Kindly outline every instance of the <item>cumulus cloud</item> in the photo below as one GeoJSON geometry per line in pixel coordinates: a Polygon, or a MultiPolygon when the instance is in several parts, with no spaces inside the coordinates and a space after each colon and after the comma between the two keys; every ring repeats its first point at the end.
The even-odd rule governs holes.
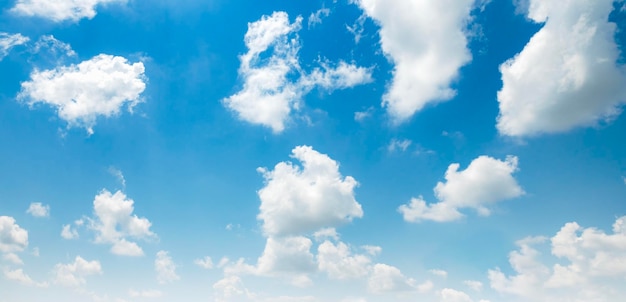
{"type": "Polygon", "coordinates": [[[449,288],[445,288],[441,290],[440,294],[441,298],[441,302],[473,302],[473,301],[469,295],[461,291],[449,288]]]}
{"type": "Polygon", "coordinates": [[[501,134],[512,136],[525,136],[566,131],[576,127],[593,125],[599,121],[613,118],[621,112],[620,107],[626,100],[626,76],[624,67],[615,65],[620,54],[614,39],[616,31],[616,24],[608,22],[609,15],[613,10],[613,0],[584,1],[528,0],[525,7],[528,18],[536,22],[545,24],[530,40],[521,52],[501,65],[503,86],[498,93],[500,112],[497,122],[497,127],[501,134]]]}
{"type": "Polygon", "coordinates": [[[67,240],[78,239],[79,237],[78,231],[76,229],[72,228],[72,226],[68,224],[69,225],[63,225],[61,233],[61,237],[67,240]]]}
{"type": "Polygon", "coordinates": [[[31,215],[35,217],[48,217],[50,212],[50,206],[48,205],[43,205],[42,203],[38,202],[34,202],[33,204],[32,202],[26,212],[31,215]]]}
{"type": "Polygon", "coordinates": [[[109,117],[118,115],[121,109],[126,105],[129,111],[142,100],[140,96],[146,87],[143,62],[131,63],[124,57],[101,54],[77,65],[63,66],[50,70],[40,71],[36,70],[31,73],[30,80],[21,84],[22,89],[17,98],[32,107],[37,104],[46,104],[56,109],[59,118],[67,122],[69,127],[83,127],[91,134],[98,117],[109,117]]]}
{"type": "Polygon", "coordinates": [[[22,260],[17,254],[13,253],[8,253],[3,255],[3,260],[14,264],[17,265],[22,265],[24,264],[22,260]]]}
{"type": "Polygon", "coordinates": [[[371,264],[371,260],[367,255],[352,254],[349,246],[341,241],[336,244],[329,241],[326,241],[319,245],[318,250],[317,259],[319,271],[326,272],[331,279],[349,279],[360,278],[368,275],[371,264]]]}
{"type": "Polygon", "coordinates": [[[149,238],[157,236],[150,230],[151,222],[146,218],[140,218],[136,215],[133,215],[134,207],[134,201],[118,190],[115,194],[103,189],[94,199],[94,219],[90,219],[89,227],[96,232],[95,242],[102,244],[112,244],[111,251],[113,254],[126,256],[139,256],[143,255],[143,250],[134,242],[129,240],[129,238],[149,238]]]}
{"type": "Polygon", "coordinates": [[[416,289],[417,285],[415,280],[404,276],[398,268],[388,265],[379,263],[379,264],[374,265],[373,270],[368,281],[368,290],[373,293],[399,292],[406,291],[412,291],[416,289]]]}
{"type": "Polygon", "coordinates": [[[334,227],[349,222],[354,218],[360,218],[363,214],[361,206],[355,199],[354,190],[358,183],[352,176],[343,177],[339,171],[339,164],[328,156],[319,152],[308,146],[298,146],[293,149],[291,157],[301,162],[303,167],[296,166],[290,162],[280,162],[271,170],[259,168],[265,179],[265,186],[257,192],[261,201],[260,211],[258,218],[263,221],[263,229],[266,234],[280,236],[315,232],[320,229],[328,227],[334,227]]]}
{"type": "Polygon", "coordinates": [[[216,302],[236,301],[240,301],[243,299],[252,297],[252,296],[244,285],[240,277],[236,276],[228,276],[218,281],[212,286],[215,293],[215,298],[216,302]]]}
{"type": "Polygon", "coordinates": [[[297,17],[294,23],[290,23],[287,13],[283,12],[275,12],[270,16],[263,16],[260,20],[248,24],[248,30],[243,39],[249,51],[240,57],[241,64],[239,70],[239,75],[243,82],[243,87],[239,92],[223,100],[224,105],[236,113],[240,119],[250,123],[269,127],[276,133],[283,131],[292,111],[298,111],[302,106],[302,97],[317,86],[329,91],[346,88],[365,83],[371,82],[371,73],[369,69],[342,62],[335,64],[326,63],[316,69],[309,75],[304,72],[300,66],[298,54],[300,46],[297,32],[301,29],[302,17],[297,17]],[[266,54],[270,55],[267,59],[261,56],[266,54]]]}
{"type": "Polygon", "coordinates": [[[160,251],[156,253],[156,258],[154,263],[155,267],[155,271],[157,272],[157,281],[161,284],[171,283],[180,279],[176,272],[176,265],[167,251],[160,251]]]}
{"type": "Polygon", "coordinates": [[[3,32],[0,32],[0,60],[7,56],[11,48],[24,44],[30,39],[20,34],[11,34],[3,32]]]}
{"type": "Polygon", "coordinates": [[[10,11],[20,15],[32,17],[38,17],[50,20],[54,22],[68,21],[77,22],[82,18],[93,19],[96,15],[96,6],[112,3],[126,3],[128,0],[56,0],[52,1],[48,0],[18,0],[10,11]]]}
{"type": "Polygon", "coordinates": [[[444,270],[438,269],[432,269],[428,272],[436,276],[443,277],[441,278],[446,278],[448,274],[448,272],[444,270]]]}
{"type": "Polygon", "coordinates": [[[46,49],[55,55],[62,55],[70,57],[73,57],[77,55],[70,45],[61,41],[57,39],[52,35],[44,35],[38,39],[33,47],[32,52],[37,53],[41,52],[42,49],[46,49]]]}
{"type": "Polygon", "coordinates": [[[0,216],[0,252],[8,253],[19,252],[24,250],[28,245],[28,232],[17,224],[14,218],[9,216],[0,216]]]}
{"type": "Polygon", "coordinates": [[[479,292],[481,291],[483,286],[482,282],[474,280],[466,280],[462,282],[464,283],[463,284],[475,291],[479,292]]]}
{"type": "Polygon", "coordinates": [[[12,281],[15,281],[24,285],[31,286],[44,287],[48,287],[48,283],[46,282],[37,282],[35,281],[22,270],[24,269],[18,269],[14,270],[5,270],[4,273],[5,278],[12,281]]]}
{"type": "Polygon", "coordinates": [[[449,165],[445,175],[446,182],[439,182],[434,189],[435,194],[439,202],[434,204],[427,204],[422,197],[412,199],[409,204],[400,206],[398,209],[402,214],[405,220],[411,222],[418,222],[422,220],[429,220],[442,222],[460,219],[464,215],[458,211],[463,208],[473,208],[481,215],[490,215],[489,206],[501,201],[521,196],[524,192],[515,179],[512,174],[518,170],[518,157],[510,156],[503,161],[486,156],[480,156],[472,161],[464,171],[458,171],[460,165],[456,163],[449,165]]]}
{"type": "Polygon", "coordinates": [[[379,36],[382,49],[385,54],[394,65],[393,78],[383,98],[383,104],[394,122],[406,121],[416,112],[422,109],[425,105],[451,99],[456,93],[450,86],[457,76],[461,67],[471,61],[471,54],[467,47],[468,41],[465,31],[475,0],[450,0],[436,1],[414,0],[355,0],[361,9],[380,26],[379,36]]]}
{"type": "Polygon", "coordinates": [[[584,228],[574,222],[567,223],[550,240],[551,246],[549,250],[557,259],[551,261],[542,256],[543,245],[548,240],[542,237],[525,239],[518,242],[519,250],[510,253],[509,261],[516,274],[510,276],[506,275],[497,268],[489,271],[489,277],[492,288],[496,291],[518,297],[522,300],[545,301],[616,301],[622,298],[626,293],[623,288],[623,281],[626,276],[626,216],[617,219],[613,225],[612,235],[595,228],[584,228]]]}
{"type": "Polygon", "coordinates": [[[100,262],[95,260],[93,261],[88,261],[77,255],[73,263],[63,264],[57,264],[54,269],[55,283],[66,286],[72,286],[72,287],[84,285],[86,282],[85,277],[98,274],[102,274],[102,270],[100,262]]]}

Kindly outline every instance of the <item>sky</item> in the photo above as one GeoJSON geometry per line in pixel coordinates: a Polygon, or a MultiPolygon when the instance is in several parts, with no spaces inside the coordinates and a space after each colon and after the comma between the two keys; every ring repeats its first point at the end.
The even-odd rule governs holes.
{"type": "Polygon", "coordinates": [[[81,301],[349,302],[406,301],[443,302],[528,302],[621,301],[626,293],[626,118],[622,112],[626,99],[626,2],[619,0],[297,0],[289,1],[195,0],[0,0],[0,302],[81,301]]]}

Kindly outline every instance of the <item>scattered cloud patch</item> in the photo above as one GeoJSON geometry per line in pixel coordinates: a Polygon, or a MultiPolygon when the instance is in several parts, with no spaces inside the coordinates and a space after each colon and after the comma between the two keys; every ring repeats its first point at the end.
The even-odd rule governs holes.
{"type": "Polygon", "coordinates": [[[407,139],[405,139],[401,140],[393,138],[387,147],[388,152],[392,153],[397,152],[404,152],[411,146],[412,142],[411,140],[407,139]]]}
{"type": "Polygon", "coordinates": [[[436,276],[444,278],[447,278],[448,272],[444,270],[438,269],[432,269],[428,272],[436,276]]]}
{"type": "Polygon", "coordinates": [[[439,202],[432,204],[427,204],[423,197],[413,198],[409,204],[403,205],[398,208],[407,222],[418,222],[424,220],[430,220],[439,222],[454,221],[464,216],[458,209],[469,208],[475,209],[479,215],[485,216],[490,215],[489,206],[501,201],[521,196],[524,192],[515,179],[512,174],[518,170],[518,157],[510,156],[503,161],[486,156],[480,156],[472,161],[466,170],[458,171],[460,165],[456,163],[449,166],[445,175],[446,182],[439,182],[434,189],[435,194],[439,202]]]}
{"type": "Polygon", "coordinates": [[[359,122],[363,122],[366,119],[370,118],[373,114],[375,110],[374,107],[370,107],[363,111],[359,111],[354,113],[354,117],[355,121],[359,122]]]}
{"type": "Polygon", "coordinates": [[[326,8],[322,8],[311,14],[308,19],[308,27],[311,28],[316,26],[317,25],[322,23],[322,19],[329,16],[330,14],[330,9],[326,8]]]}
{"type": "Polygon", "coordinates": [[[611,234],[598,229],[582,227],[575,222],[566,223],[550,240],[550,253],[558,259],[551,260],[541,257],[544,243],[548,240],[544,237],[524,239],[518,242],[519,250],[510,253],[509,261],[516,274],[510,276],[506,275],[497,268],[489,271],[489,278],[492,288],[501,293],[527,300],[556,301],[617,301],[626,294],[623,287],[623,281],[626,276],[626,216],[616,219],[611,234]]]}
{"type": "Polygon", "coordinates": [[[383,105],[387,110],[393,122],[400,123],[409,119],[426,105],[451,99],[457,93],[449,86],[457,78],[460,68],[471,61],[471,54],[467,46],[468,43],[465,30],[474,4],[473,0],[456,0],[434,1],[408,0],[356,0],[359,7],[380,26],[379,36],[382,49],[385,54],[394,65],[393,78],[383,98],[383,105]]]}
{"type": "Polygon", "coordinates": [[[103,190],[94,198],[94,211],[95,217],[89,220],[88,227],[96,232],[95,242],[101,244],[112,244],[111,251],[113,254],[126,256],[143,256],[143,250],[134,242],[129,240],[129,238],[135,238],[139,239],[152,238],[157,236],[150,230],[151,222],[146,218],[141,218],[133,214],[134,208],[134,201],[120,191],[113,194],[107,190],[103,190]]]}
{"type": "Polygon", "coordinates": [[[363,36],[364,30],[364,26],[366,19],[367,21],[367,16],[366,14],[362,14],[351,26],[346,24],[346,28],[354,37],[355,44],[358,44],[363,36]]]}
{"type": "Polygon", "coordinates": [[[157,274],[157,280],[159,284],[165,284],[180,280],[180,276],[176,272],[176,265],[167,251],[160,251],[156,253],[156,258],[154,264],[155,266],[155,270],[157,274]]]}
{"type": "Polygon", "coordinates": [[[43,35],[36,41],[33,47],[32,52],[34,53],[38,53],[42,51],[42,49],[46,49],[51,52],[55,55],[63,55],[69,57],[73,57],[77,56],[76,52],[72,48],[72,46],[57,39],[52,35],[43,35]]]}
{"type": "Polygon", "coordinates": [[[78,231],[70,225],[68,224],[62,226],[61,237],[64,239],[69,240],[78,239],[79,237],[78,231]]]}
{"type": "Polygon", "coordinates": [[[24,285],[31,286],[41,287],[43,288],[48,287],[48,283],[46,282],[42,282],[40,283],[35,281],[22,270],[24,269],[16,269],[14,270],[5,270],[4,273],[5,278],[9,280],[18,282],[19,283],[24,285]]]}
{"type": "Polygon", "coordinates": [[[28,232],[17,224],[14,218],[9,216],[0,216],[0,252],[7,253],[19,252],[24,250],[28,245],[28,232]]]}
{"type": "Polygon", "coordinates": [[[43,205],[42,203],[38,202],[32,202],[26,212],[34,217],[48,217],[50,213],[50,206],[48,205],[43,205]]]}
{"type": "Polygon", "coordinates": [[[24,264],[22,260],[17,254],[13,253],[8,253],[3,255],[3,260],[7,262],[9,262],[16,265],[22,265],[24,264]]]}
{"type": "Polygon", "coordinates": [[[143,100],[140,97],[146,86],[145,70],[142,62],[130,63],[123,57],[101,54],[91,59],[84,61],[77,65],[63,66],[54,69],[41,71],[36,70],[31,73],[30,80],[21,84],[22,88],[17,98],[32,107],[37,104],[44,104],[55,108],[59,118],[67,122],[69,127],[83,127],[91,134],[98,117],[109,117],[117,115],[125,105],[131,113],[133,107],[143,100]]]}
{"type": "Polygon", "coordinates": [[[126,185],[126,181],[124,176],[121,170],[111,166],[110,168],[109,166],[108,172],[117,179],[117,180],[125,189],[126,185]]]}
{"type": "Polygon", "coordinates": [[[237,93],[222,100],[224,105],[236,113],[240,119],[250,123],[269,127],[276,133],[282,132],[292,112],[299,110],[302,106],[302,97],[314,88],[318,86],[330,91],[337,89],[343,89],[357,85],[371,82],[371,73],[369,69],[341,62],[337,64],[323,64],[321,69],[317,68],[308,76],[300,67],[298,55],[300,46],[297,32],[301,29],[302,17],[297,17],[294,23],[290,23],[287,13],[283,12],[275,12],[270,16],[264,16],[258,21],[248,24],[248,30],[243,39],[249,51],[240,57],[241,64],[238,72],[243,82],[243,88],[237,93]],[[262,58],[261,54],[269,53],[269,58],[262,58]],[[338,65],[333,68],[329,65],[338,65]]]}
{"type": "Polygon", "coordinates": [[[9,54],[9,52],[13,47],[18,46],[24,44],[29,41],[29,38],[24,36],[20,34],[11,34],[4,32],[0,32],[0,61],[9,54]]]}
{"type": "Polygon", "coordinates": [[[365,255],[353,254],[349,246],[341,241],[336,244],[329,241],[326,241],[319,245],[318,250],[317,259],[319,271],[324,272],[332,279],[340,279],[340,280],[361,278],[367,276],[369,272],[371,264],[371,260],[369,256],[365,255]]]}
{"type": "Polygon", "coordinates": [[[279,162],[272,171],[265,168],[258,169],[265,179],[265,186],[257,192],[261,201],[260,212],[258,217],[263,223],[263,229],[266,234],[274,236],[292,235],[315,232],[323,228],[334,227],[349,222],[354,218],[360,218],[363,214],[361,206],[355,199],[354,190],[358,183],[352,176],[343,177],[339,171],[339,164],[328,156],[319,152],[308,146],[298,146],[293,149],[291,157],[301,162],[302,167],[297,166],[290,162],[279,162]]]}
{"type": "Polygon", "coordinates": [[[500,66],[503,84],[498,96],[500,111],[497,121],[497,128],[501,134],[511,136],[530,136],[545,133],[564,132],[576,127],[595,125],[598,121],[609,120],[620,114],[620,107],[626,100],[626,73],[623,66],[617,66],[619,51],[614,39],[617,25],[608,21],[609,14],[613,11],[613,0],[585,1],[570,1],[566,2],[529,0],[528,5],[524,6],[528,18],[537,23],[545,23],[543,27],[533,36],[520,53],[500,66]]]}
{"type": "Polygon", "coordinates": [[[462,282],[468,287],[477,292],[479,292],[482,290],[483,286],[482,282],[473,280],[466,280],[462,282]]]}
{"type": "Polygon", "coordinates": [[[473,301],[469,295],[461,291],[449,288],[445,288],[441,290],[440,294],[441,298],[441,302],[473,302],[473,301]]]}
{"type": "Polygon", "coordinates": [[[370,276],[368,282],[368,289],[370,292],[379,294],[382,293],[395,292],[412,291],[417,289],[417,282],[413,279],[405,277],[399,269],[395,267],[384,264],[377,264],[373,266],[373,271],[370,276]]]}
{"type": "Polygon", "coordinates": [[[102,274],[102,270],[100,262],[95,260],[93,261],[88,261],[77,255],[73,263],[63,264],[57,264],[54,269],[55,283],[65,286],[74,287],[84,285],[86,282],[85,277],[98,274],[102,274]]]}
{"type": "Polygon", "coordinates": [[[205,258],[194,260],[194,264],[195,264],[200,267],[206,269],[212,269],[214,266],[212,259],[208,256],[203,257],[205,258]]]}
{"type": "Polygon", "coordinates": [[[66,21],[77,22],[84,18],[91,19],[96,16],[96,6],[112,3],[125,3],[129,0],[57,0],[53,1],[45,0],[18,0],[10,11],[19,15],[31,17],[38,17],[50,20],[54,22],[59,22],[66,21]]]}
{"type": "Polygon", "coordinates": [[[163,292],[159,290],[145,290],[139,291],[131,289],[130,291],[129,289],[129,296],[133,298],[158,298],[163,296],[163,292]]]}

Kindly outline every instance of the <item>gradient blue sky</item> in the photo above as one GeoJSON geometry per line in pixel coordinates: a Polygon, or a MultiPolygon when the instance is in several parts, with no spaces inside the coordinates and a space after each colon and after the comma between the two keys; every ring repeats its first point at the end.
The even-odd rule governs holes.
{"type": "Polygon", "coordinates": [[[296,1],[188,0],[0,0],[0,302],[71,301],[492,301],[622,301],[626,271],[626,120],[621,112],[626,101],[626,31],[626,3],[612,0],[336,0],[296,1]]]}

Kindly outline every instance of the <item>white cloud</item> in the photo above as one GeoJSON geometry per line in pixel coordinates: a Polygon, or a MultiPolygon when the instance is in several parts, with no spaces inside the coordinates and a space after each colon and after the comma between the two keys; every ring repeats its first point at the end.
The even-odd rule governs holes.
{"type": "Polygon", "coordinates": [[[411,140],[407,139],[400,140],[393,138],[387,147],[387,150],[391,153],[398,151],[402,151],[403,152],[407,150],[407,148],[411,146],[412,142],[411,140]]]}
{"type": "Polygon", "coordinates": [[[444,270],[438,269],[432,269],[428,272],[436,276],[443,277],[441,278],[446,278],[448,274],[448,272],[444,270]]]}
{"type": "Polygon", "coordinates": [[[17,254],[13,253],[8,253],[3,255],[3,260],[17,265],[22,265],[24,264],[22,260],[17,254]]]}
{"type": "Polygon", "coordinates": [[[237,301],[242,301],[241,299],[245,298],[249,298],[252,296],[244,286],[242,281],[240,277],[236,276],[228,276],[218,281],[212,286],[216,294],[215,297],[216,302],[237,301]]]}
{"type": "Polygon", "coordinates": [[[322,228],[332,227],[349,222],[354,218],[360,218],[363,214],[361,206],[354,198],[354,189],[358,184],[356,180],[350,176],[343,177],[339,171],[339,164],[328,156],[320,153],[308,146],[298,146],[293,149],[291,156],[302,163],[302,168],[289,162],[279,162],[271,172],[264,168],[259,168],[266,181],[265,186],[258,192],[261,202],[260,211],[258,218],[263,221],[263,229],[266,234],[273,235],[291,235],[314,232],[322,228]]]}
{"type": "Polygon", "coordinates": [[[449,288],[445,288],[441,290],[440,294],[441,298],[441,302],[473,302],[473,301],[470,296],[463,292],[449,288]]]}
{"type": "Polygon", "coordinates": [[[521,249],[510,253],[509,260],[516,274],[508,277],[498,269],[490,270],[489,277],[492,288],[499,292],[519,297],[524,300],[543,301],[619,301],[626,293],[623,287],[623,281],[626,276],[626,216],[616,219],[613,228],[613,234],[608,234],[595,228],[584,228],[573,222],[565,224],[557,234],[551,238],[551,254],[559,259],[552,259],[541,257],[542,253],[539,245],[546,241],[545,238],[533,238],[517,242],[521,249]]]}
{"type": "Polygon", "coordinates": [[[462,282],[468,287],[475,291],[479,292],[481,291],[483,286],[482,282],[473,280],[466,280],[462,282]]]}
{"type": "Polygon", "coordinates": [[[434,189],[435,195],[440,202],[428,205],[421,196],[417,198],[413,198],[409,204],[400,206],[398,210],[402,213],[405,220],[411,222],[418,222],[422,220],[431,220],[441,222],[459,219],[464,216],[458,210],[464,208],[473,208],[481,215],[485,216],[490,214],[489,206],[501,201],[521,196],[525,193],[511,174],[517,171],[518,161],[517,157],[509,156],[503,161],[486,156],[480,156],[472,161],[465,171],[458,171],[460,165],[456,163],[449,165],[445,175],[446,183],[439,182],[434,189]]]}
{"type": "Polygon", "coordinates": [[[28,245],[28,232],[24,229],[17,225],[15,219],[9,216],[0,216],[0,252],[8,253],[17,252],[23,251],[28,245]]]}
{"type": "Polygon", "coordinates": [[[121,108],[126,105],[129,111],[137,104],[142,101],[140,97],[146,86],[144,73],[145,69],[142,62],[129,64],[127,59],[122,57],[101,54],[89,60],[84,61],[77,65],[62,66],[55,69],[42,71],[36,70],[31,73],[31,80],[21,84],[22,89],[17,98],[32,107],[39,103],[46,104],[56,109],[59,118],[67,122],[69,127],[83,127],[91,134],[98,116],[111,117],[119,114],[121,108]]]}
{"type": "Polygon", "coordinates": [[[30,40],[26,37],[19,34],[9,34],[4,32],[0,32],[0,60],[7,56],[11,48],[20,45],[24,44],[30,40]]]}
{"type": "Polygon", "coordinates": [[[33,53],[39,53],[43,48],[47,49],[55,55],[59,55],[59,54],[70,57],[75,57],[77,55],[70,45],[61,41],[57,40],[53,35],[44,35],[39,38],[36,42],[32,50],[33,53]]]}
{"type": "Polygon", "coordinates": [[[79,237],[79,235],[76,229],[72,228],[71,225],[67,224],[69,225],[63,225],[61,233],[61,237],[67,240],[78,239],[79,237]]]}
{"type": "Polygon", "coordinates": [[[364,277],[369,273],[371,263],[371,259],[365,255],[353,255],[349,246],[342,242],[334,243],[326,241],[319,245],[318,250],[317,259],[319,271],[326,272],[331,279],[352,279],[364,277]]]}
{"type": "Polygon", "coordinates": [[[129,289],[129,296],[133,298],[158,298],[163,296],[163,292],[159,290],[145,290],[139,291],[131,289],[130,291],[129,289]]]}
{"type": "Polygon", "coordinates": [[[155,271],[157,272],[157,280],[159,284],[163,284],[170,283],[181,279],[176,273],[176,265],[167,251],[160,251],[156,253],[156,258],[154,263],[155,267],[155,271]]]}
{"type": "Polygon", "coordinates": [[[324,228],[317,231],[316,231],[313,235],[316,241],[321,241],[327,238],[329,238],[335,240],[339,240],[339,235],[336,230],[335,228],[324,228]]]}
{"type": "Polygon", "coordinates": [[[300,47],[296,33],[300,30],[302,18],[298,17],[294,23],[290,23],[288,16],[285,12],[275,12],[270,16],[264,16],[258,21],[248,24],[248,30],[244,37],[244,41],[249,51],[240,57],[241,64],[239,70],[240,77],[243,81],[243,86],[241,91],[223,100],[225,106],[237,113],[239,118],[250,123],[269,127],[276,133],[283,131],[292,111],[298,111],[302,105],[302,97],[317,86],[321,87],[329,91],[346,88],[365,83],[371,82],[371,70],[341,62],[336,67],[332,67],[327,63],[323,64],[321,69],[317,68],[308,76],[299,65],[298,51],[300,47]],[[270,52],[269,58],[262,59],[261,54],[270,52]]]}
{"type": "Polygon", "coordinates": [[[311,28],[317,25],[322,23],[322,18],[328,17],[330,13],[330,9],[326,8],[322,8],[313,13],[312,12],[308,19],[308,27],[311,28]]]}
{"type": "Polygon", "coordinates": [[[194,264],[195,264],[200,267],[206,269],[212,269],[214,266],[212,259],[208,256],[203,257],[205,258],[194,260],[194,264]]]}
{"type": "Polygon", "coordinates": [[[354,0],[366,14],[380,25],[379,33],[382,50],[394,64],[393,79],[388,90],[383,97],[383,104],[394,121],[399,122],[405,121],[427,104],[451,99],[456,93],[450,86],[457,76],[460,68],[471,61],[471,54],[467,47],[467,38],[464,30],[470,18],[470,14],[475,0],[442,0],[438,1],[418,0],[354,0]]]}
{"type": "Polygon", "coordinates": [[[529,0],[526,13],[529,18],[538,23],[545,22],[543,28],[533,36],[521,52],[500,66],[502,75],[503,87],[498,93],[500,108],[497,126],[501,134],[512,136],[525,136],[566,131],[575,127],[593,125],[599,121],[613,118],[622,111],[618,108],[626,99],[626,75],[623,68],[616,65],[619,55],[619,50],[614,40],[616,24],[608,22],[608,16],[613,10],[613,0],[600,0],[591,2],[583,0],[568,1],[544,0],[529,0]]]}
{"type": "Polygon", "coordinates": [[[85,277],[98,274],[102,274],[102,270],[100,262],[95,260],[93,261],[88,261],[77,255],[73,263],[63,264],[57,264],[54,269],[55,281],[58,284],[66,286],[79,286],[86,283],[85,277]]]}
{"type": "Polygon", "coordinates": [[[126,238],[149,238],[157,236],[150,230],[151,222],[145,218],[140,218],[133,214],[134,209],[133,204],[135,202],[120,191],[113,194],[106,190],[102,190],[94,199],[94,209],[95,219],[91,219],[89,227],[97,232],[95,242],[103,244],[112,244],[111,252],[114,254],[128,256],[139,256],[143,255],[143,250],[134,242],[130,241],[126,238]]]}
{"type": "Polygon", "coordinates": [[[52,1],[48,0],[18,0],[15,4],[11,11],[17,14],[31,17],[36,16],[56,22],[66,21],[77,22],[81,19],[85,18],[90,19],[94,18],[96,14],[96,6],[112,3],[126,3],[128,0],[56,0],[52,1]]]}
{"type": "Polygon", "coordinates": [[[354,40],[356,44],[358,44],[363,36],[364,28],[364,24],[367,18],[367,14],[361,14],[363,15],[359,16],[352,26],[346,25],[346,29],[354,36],[354,40]]]}
{"type": "Polygon", "coordinates": [[[6,270],[4,271],[4,275],[6,279],[18,282],[25,285],[31,286],[44,287],[48,287],[48,283],[44,282],[40,283],[36,282],[21,269],[17,269],[15,270],[6,270]]]}
{"type": "Polygon", "coordinates": [[[117,180],[125,189],[126,183],[126,181],[122,171],[114,167],[109,167],[108,172],[117,179],[117,180]]]}
{"type": "Polygon", "coordinates": [[[415,280],[405,277],[398,268],[384,264],[377,264],[373,266],[373,271],[371,274],[368,281],[368,290],[373,293],[399,292],[406,291],[412,291],[416,289],[416,284],[415,280]]]}
{"type": "Polygon", "coordinates": [[[363,122],[365,119],[370,118],[373,114],[375,110],[373,107],[370,107],[363,111],[359,111],[354,113],[354,117],[355,121],[359,122],[363,122]]]}
{"type": "Polygon", "coordinates": [[[38,202],[34,202],[33,204],[32,202],[26,212],[31,215],[35,217],[48,217],[50,212],[50,206],[48,205],[43,205],[42,203],[38,202]]]}

